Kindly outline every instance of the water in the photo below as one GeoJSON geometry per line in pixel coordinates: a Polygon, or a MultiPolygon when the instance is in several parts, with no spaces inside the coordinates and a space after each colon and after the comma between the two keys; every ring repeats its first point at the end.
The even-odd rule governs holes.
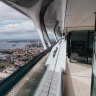
{"type": "Polygon", "coordinates": [[[13,49],[20,48],[20,49],[24,48],[27,42],[10,42],[4,41],[0,41],[0,49],[13,49]]]}

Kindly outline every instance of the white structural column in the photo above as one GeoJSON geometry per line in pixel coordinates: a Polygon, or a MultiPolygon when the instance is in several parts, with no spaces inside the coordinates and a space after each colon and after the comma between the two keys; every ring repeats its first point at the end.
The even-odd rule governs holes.
{"type": "Polygon", "coordinates": [[[45,50],[47,49],[46,41],[45,41],[46,36],[45,36],[44,32],[42,32],[42,30],[41,30],[40,21],[38,17],[38,21],[34,19],[35,17],[32,18],[35,25],[39,34],[40,38],[41,39],[43,46],[45,50]],[[39,22],[38,22],[39,21],[39,22]],[[44,38],[45,37],[45,38],[44,38]]]}
{"type": "Polygon", "coordinates": [[[29,8],[20,6],[10,1],[6,1],[8,0],[4,1],[6,3],[10,6],[19,10],[20,11],[22,11],[20,12],[26,15],[33,20],[34,23],[36,27],[38,32],[39,32],[40,37],[43,44],[44,49],[47,49],[47,46],[45,42],[49,43],[48,44],[48,46],[51,46],[51,44],[48,37],[47,33],[44,31],[43,33],[42,31],[40,23],[40,11],[43,1],[44,0],[39,0],[37,4],[36,5],[29,8]],[[46,40],[47,41],[45,41],[45,40],[46,40]]]}
{"type": "Polygon", "coordinates": [[[53,1],[54,0],[43,0],[43,1],[40,11],[40,21],[42,30],[44,34],[45,39],[47,42],[48,43],[48,47],[52,46],[51,45],[47,32],[45,24],[45,20],[44,16],[45,18],[45,14],[47,10],[47,9],[49,6],[53,1]]]}
{"type": "Polygon", "coordinates": [[[45,30],[43,33],[46,40],[48,44],[48,47],[52,46],[51,45],[50,41],[47,35],[47,32],[45,30]]]}
{"type": "Polygon", "coordinates": [[[58,34],[57,34],[59,29],[55,31],[55,35],[58,42],[59,39],[58,34]]]}
{"type": "Polygon", "coordinates": [[[56,42],[58,41],[57,36],[56,38],[56,34],[53,28],[50,29],[50,30],[52,33],[54,37],[56,42]]]}

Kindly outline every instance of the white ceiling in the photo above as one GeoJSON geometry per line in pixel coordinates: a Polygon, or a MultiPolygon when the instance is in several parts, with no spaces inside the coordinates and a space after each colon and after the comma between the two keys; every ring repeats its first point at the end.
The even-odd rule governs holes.
{"type": "MultiPolygon", "coordinates": [[[[46,27],[50,28],[52,27],[53,29],[56,24],[58,20],[59,21],[58,25],[56,25],[63,29],[65,28],[63,27],[67,28],[67,30],[68,32],[74,30],[94,30],[95,20],[95,14],[94,14],[96,11],[96,0],[54,0],[49,6],[46,12],[45,17],[45,23],[46,27]],[[66,6],[66,1],[67,3],[67,9],[66,6]]],[[[31,14],[33,12],[31,12],[32,10],[28,10],[28,12],[30,11],[31,14]]],[[[3,2],[7,3],[9,2],[5,2],[5,0],[2,0],[3,2]]],[[[23,11],[19,9],[20,12],[23,11]]],[[[11,6],[10,4],[9,6],[11,6]]],[[[18,9],[17,7],[16,9],[18,9]]],[[[7,0],[8,1],[10,0],[7,0]]]]}
{"type": "Polygon", "coordinates": [[[95,21],[94,23],[95,19],[96,5],[96,0],[68,0],[67,5],[66,13],[65,24],[65,28],[66,26],[68,31],[75,30],[93,30],[94,28],[95,21]]]}

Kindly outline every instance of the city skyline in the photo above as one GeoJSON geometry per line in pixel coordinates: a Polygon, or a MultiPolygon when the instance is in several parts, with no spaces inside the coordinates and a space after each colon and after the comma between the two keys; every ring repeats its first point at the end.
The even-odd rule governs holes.
{"type": "Polygon", "coordinates": [[[12,42],[14,41],[8,43],[11,43],[12,43],[11,45],[9,44],[7,45],[10,45],[11,48],[8,48],[8,46],[7,46],[7,50],[5,46],[3,46],[3,50],[1,47],[0,50],[0,82],[1,82],[6,78],[9,76],[15,71],[21,67],[25,65],[36,56],[42,52],[43,51],[43,47],[41,42],[39,41],[30,41],[22,45],[23,42],[20,43],[18,47],[18,43],[20,42],[16,43],[15,42],[13,43],[12,42]]]}

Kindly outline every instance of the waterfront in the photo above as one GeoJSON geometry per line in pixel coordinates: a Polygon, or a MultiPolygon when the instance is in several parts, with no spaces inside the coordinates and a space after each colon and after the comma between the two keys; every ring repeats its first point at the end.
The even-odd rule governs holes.
{"type": "Polygon", "coordinates": [[[12,42],[4,41],[0,41],[0,49],[12,49],[21,48],[19,49],[26,47],[24,46],[28,43],[26,42],[12,42]]]}
{"type": "Polygon", "coordinates": [[[4,80],[4,79],[10,75],[15,71],[26,64],[36,56],[42,52],[43,51],[43,47],[41,42],[39,41],[3,41],[1,42],[0,40],[0,75],[1,73],[0,77],[0,81],[4,80]],[[2,74],[5,74],[3,78],[2,75],[2,74]]]}

